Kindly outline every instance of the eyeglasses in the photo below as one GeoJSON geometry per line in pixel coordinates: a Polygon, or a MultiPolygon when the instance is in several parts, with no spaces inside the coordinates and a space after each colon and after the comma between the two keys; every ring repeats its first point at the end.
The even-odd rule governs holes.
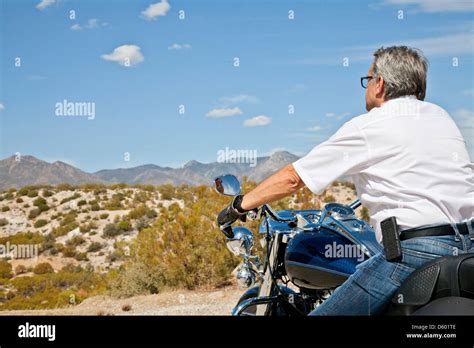
{"type": "Polygon", "coordinates": [[[361,77],[360,79],[361,85],[363,88],[367,88],[369,80],[373,78],[373,76],[364,76],[366,77],[361,77]]]}

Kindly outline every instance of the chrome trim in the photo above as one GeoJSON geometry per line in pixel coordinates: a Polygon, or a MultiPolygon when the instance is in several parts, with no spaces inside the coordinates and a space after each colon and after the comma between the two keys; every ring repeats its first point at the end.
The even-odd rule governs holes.
{"type": "MultiPolygon", "coordinates": [[[[268,304],[278,300],[278,296],[266,296],[264,297],[256,297],[245,300],[235,307],[232,311],[232,316],[240,316],[243,311],[252,305],[265,305],[266,308],[268,304]]],[[[258,316],[258,306],[256,312],[258,316]]]]}

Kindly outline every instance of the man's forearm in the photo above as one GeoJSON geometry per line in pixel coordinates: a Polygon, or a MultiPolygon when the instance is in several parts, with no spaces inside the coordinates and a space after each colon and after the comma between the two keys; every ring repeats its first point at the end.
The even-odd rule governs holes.
{"type": "Polygon", "coordinates": [[[291,164],[286,166],[260,183],[258,186],[248,193],[244,195],[241,205],[242,209],[249,210],[261,206],[261,205],[275,201],[285,197],[293,193],[299,189],[305,186],[305,185],[291,164]]]}

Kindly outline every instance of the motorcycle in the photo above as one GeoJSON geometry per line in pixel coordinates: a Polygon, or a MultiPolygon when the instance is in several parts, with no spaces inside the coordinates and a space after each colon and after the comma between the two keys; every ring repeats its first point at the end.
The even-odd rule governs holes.
{"type": "MultiPolygon", "coordinates": [[[[236,277],[238,285],[248,289],[241,297],[232,311],[233,316],[305,316],[330,297],[334,290],[356,271],[357,265],[383,251],[383,247],[377,242],[373,228],[370,224],[356,217],[355,211],[361,204],[358,199],[350,204],[328,203],[320,210],[285,210],[274,212],[269,205],[265,205],[247,215],[249,219],[262,219],[259,228],[260,242],[265,251],[264,262],[251,252],[255,245],[255,237],[249,229],[242,226],[232,227],[230,223],[219,224],[219,228],[224,231],[227,237],[227,247],[234,255],[243,257],[243,261],[238,267],[236,277]]],[[[469,253],[456,256],[440,257],[415,270],[396,292],[385,313],[387,315],[474,315],[474,254],[469,253]]],[[[226,174],[215,179],[215,188],[218,193],[228,196],[238,196],[241,191],[240,181],[233,175],[226,174]]]]}

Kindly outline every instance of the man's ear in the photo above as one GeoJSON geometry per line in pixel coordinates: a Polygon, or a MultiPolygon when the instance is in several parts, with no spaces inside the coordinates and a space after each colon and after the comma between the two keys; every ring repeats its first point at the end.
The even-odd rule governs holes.
{"type": "Polygon", "coordinates": [[[379,76],[376,81],[375,92],[377,98],[383,98],[384,92],[384,81],[383,76],[379,76]]]}

